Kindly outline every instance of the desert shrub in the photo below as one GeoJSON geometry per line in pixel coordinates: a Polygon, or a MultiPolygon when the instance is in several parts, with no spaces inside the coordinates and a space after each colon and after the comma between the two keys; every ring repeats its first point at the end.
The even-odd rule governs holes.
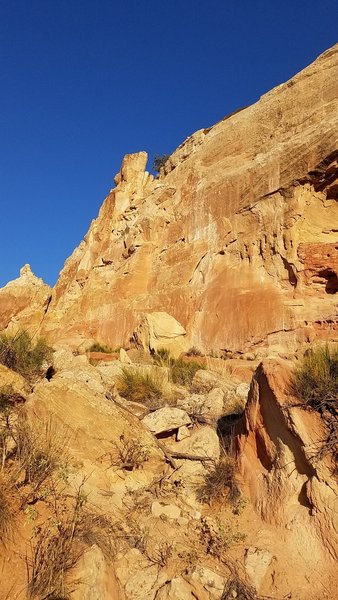
{"type": "Polygon", "coordinates": [[[201,363],[195,360],[191,361],[185,361],[180,358],[173,361],[171,368],[171,376],[173,383],[185,386],[190,386],[195,375],[197,371],[201,369],[205,369],[205,366],[201,363]]]}
{"type": "Polygon", "coordinates": [[[217,464],[214,464],[212,468],[205,475],[204,481],[197,491],[197,496],[200,501],[210,504],[225,497],[230,503],[235,503],[239,497],[239,491],[236,479],[236,468],[234,459],[224,455],[217,464]]]}
{"type": "Polygon", "coordinates": [[[155,408],[159,406],[159,402],[162,396],[162,391],[160,383],[149,373],[144,374],[130,369],[124,368],[117,380],[117,385],[120,395],[130,401],[143,403],[152,408],[155,408]]]}
{"type": "Polygon", "coordinates": [[[4,469],[7,459],[13,452],[13,447],[15,444],[14,435],[19,411],[18,404],[22,402],[22,397],[16,393],[11,385],[9,385],[0,387],[0,444],[1,464],[1,468],[4,469]]]}
{"type": "Polygon", "coordinates": [[[168,563],[173,554],[173,545],[165,541],[162,541],[153,548],[151,552],[146,550],[146,555],[148,559],[151,563],[155,564],[161,567],[165,567],[168,563]]]}
{"type": "Polygon", "coordinates": [[[153,162],[152,169],[157,172],[159,172],[162,167],[163,167],[170,156],[169,154],[159,155],[155,154],[153,162]]]}
{"type": "Polygon", "coordinates": [[[136,438],[126,438],[123,433],[120,437],[119,443],[112,442],[113,447],[112,451],[108,453],[104,456],[110,460],[110,466],[115,466],[121,469],[132,471],[141,467],[149,458],[149,448],[136,438]]]}
{"type": "Polygon", "coordinates": [[[31,337],[27,331],[21,331],[12,337],[4,334],[0,335],[0,362],[9,368],[19,373],[23,376],[29,379],[33,378],[41,374],[43,363],[51,358],[52,349],[47,344],[43,338],[39,338],[34,345],[31,337]]]}
{"type": "Polygon", "coordinates": [[[9,410],[11,410],[16,403],[22,401],[22,397],[15,392],[12,385],[8,385],[0,387],[0,413],[5,413],[9,410]]]}
{"type": "Polygon", "coordinates": [[[111,353],[113,352],[113,350],[110,346],[103,344],[102,344],[99,342],[95,342],[89,347],[88,351],[91,352],[111,353]]]}
{"type": "Polygon", "coordinates": [[[338,382],[338,348],[331,349],[327,346],[313,349],[306,354],[303,359],[299,368],[295,370],[292,382],[292,392],[297,396],[308,406],[322,413],[327,412],[334,416],[337,416],[338,382]]]}
{"type": "Polygon", "coordinates": [[[255,588],[247,583],[237,575],[233,575],[227,581],[222,594],[221,600],[233,600],[233,598],[237,598],[240,600],[260,600],[260,597],[258,597],[255,588]]]}

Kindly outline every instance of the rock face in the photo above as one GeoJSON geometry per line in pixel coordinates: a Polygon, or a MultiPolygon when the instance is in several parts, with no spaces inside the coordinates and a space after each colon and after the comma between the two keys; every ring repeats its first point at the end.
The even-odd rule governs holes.
{"type": "MultiPolygon", "coordinates": [[[[319,338],[337,336],[338,211],[337,144],[338,120],[337,80],[338,44],[295,77],[266,94],[255,104],[190,137],[171,155],[157,180],[145,171],[147,156],[145,152],[126,156],[115,180],[116,186],[106,198],[97,219],[93,221],[84,240],[67,261],[54,290],[52,300],[43,319],[41,331],[55,342],[67,342],[75,346],[86,345],[94,339],[104,340],[114,346],[128,341],[146,313],[166,312],[177,320],[187,333],[186,340],[203,349],[247,350],[260,345],[278,348],[287,346],[291,350],[300,343],[319,338]]],[[[15,320],[26,325],[42,318],[49,291],[39,285],[38,307],[32,311],[27,300],[32,297],[32,277],[25,276],[0,292],[0,311],[2,327],[15,320]],[[23,290],[14,304],[9,299],[18,286],[23,290]]]]}
{"type": "MultiPolygon", "coordinates": [[[[286,573],[284,585],[292,587],[297,598],[303,598],[302,591],[310,583],[314,599],[322,596],[324,579],[329,589],[334,580],[334,571],[338,553],[336,501],[338,490],[334,475],[334,468],[329,453],[323,460],[319,453],[328,436],[319,414],[314,411],[307,411],[290,393],[290,370],[284,361],[266,361],[259,366],[253,379],[246,409],[244,430],[239,437],[239,456],[246,493],[266,527],[272,526],[272,534],[274,546],[273,553],[278,556],[279,567],[286,573]],[[309,575],[308,584],[303,581],[304,571],[309,575]]],[[[247,571],[254,584],[259,587],[272,559],[268,550],[263,548],[248,549],[246,560],[247,571]]],[[[269,533],[256,541],[269,545],[269,533]]]]}

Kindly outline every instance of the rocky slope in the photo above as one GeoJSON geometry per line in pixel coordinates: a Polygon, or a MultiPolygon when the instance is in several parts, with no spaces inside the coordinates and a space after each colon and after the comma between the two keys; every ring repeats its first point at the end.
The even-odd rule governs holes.
{"type": "MultiPolygon", "coordinates": [[[[75,347],[94,339],[104,340],[114,346],[128,341],[144,312],[164,311],[175,317],[186,330],[190,343],[204,349],[242,351],[262,346],[291,348],[314,337],[337,336],[338,241],[337,165],[338,139],[338,48],[337,44],[318,58],[311,66],[265,95],[255,104],[188,138],[171,156],[157,179],[145,171],[147,160],[146,152],[126,156],[115,180],[116,186],[105,199],[97,219],[93,221],[85,238],[67,261],[54,290],[40,330],[52,340],[70,343],[75,347]]],[[[3,329],[19,316],[8,311],[10,289],[0,291],[0,322],[3,329]]],[[[44,296],[39,309],[47,309],[44,296]]]]}
{"type": "MultiPolygon", "coordinates": [[[[70,350],[60,349],[53,355],[53,374],[36,382],[32,391],[23,378],[0,365],[0,392],[10,384],[15,394],[15,403],[9,413],[0,412],[0,433],[6,431],[6,417],[15,433],[17,420],[23,409],[34,433],[30,443],[39,448],[39,463],[31,461],[30,484],[15,468],[15,456],[8,442],[0,480],[0,538],[1,600],[42,600],[50,589],[45,566],[58,565],[62,556],[49,547],[46,555],[36,554],[57,526],[59,538],[64,530],[63,523],[71,524],[74,537],[67,553],[76,545],[76,557],[71,568],[65,568],[64,598],[71,600],[230,600],[235,597],[250,599],[330,600],[334,597],[337,547],[335,502],[338,494],[330,456],[318,457],[318,450],[328,434],[318,414],[304,409],[289,393],[290,366],[283,361],[267,360],[258,367],[250,387],[225,369],[224,361],[208,360],[208,370],[199,370],[194,376],[192,389],[168,385],[168,368],[130,361],[127,368],[133,372],[152,374],[163,382],[163,395],[154,411],[148,404],[129,401],[118,394],[116,384],[126,363],[117,360],[90,365],[86,356],[74,356],[70,350]],[[237,476],[240,493],[230,503],[227,485],[221,485],[212,502],[207,500],[204,485],[208,474],[224,454],[234,410],[241,411],[247,399],[246,409],[234,430],[240,470],[237,476]],[[18,478],[10,497],[12,524],[4,530],[3,489],[7,495],[10,476],[18,478]],[[79,489],[82,498],[75,523],[68,502],[75,497],[79,489]],[[41,483],[50,453],[55,457],[53,469],[41,483]],[[248,595],[233,595],[228,586],[245,586],[248,595]],[[39,480],[33,478],[38,466],[39,480]]],[[[47,570],[47,574],[54,582],[55,572],[47,570]]]]}

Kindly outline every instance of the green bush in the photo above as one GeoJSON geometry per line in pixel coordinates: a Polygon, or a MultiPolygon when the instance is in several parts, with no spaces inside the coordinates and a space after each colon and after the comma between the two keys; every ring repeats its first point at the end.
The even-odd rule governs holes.
{"type": "Polygon", "coordinates": [[[338,387],[338,348],[331,349],[327,346],[315,348],[308,352],[304,357],[301,364],[294,373],[292,381],[292,392],[306,404],[321,413],[330,413],[335,417],[337,413],[338,387]]]}
{"type": "Polygon", "coordinates": [[[113,350],[110,346],[103,344],[102,344],[99,342],[95,342],[88,348],[89,352],[96,352],[107,353],[111,353],[114,351],[113,350]]]}
{"type": "Polygon", "coordinates": [[[117,385],[120,395],[130,401],[143,403],[152,408],[156,408],[159,406],[159,402],[162,397],[162,391],[160,383],[152,376],[148,373],[144,374],[130,369],[124,368],[117,381],[117,385]]]}
{"type": "Polygon", "coordinates": [[[12,337],[4,334],[0,335],[0,363],[29,379],[33,378],[40,374],[42,370],[42,366],[44,362],[50,360],[52,352],[52,348],[48,346],[45,340],[40,337],[35,344],[27,331],[21,331],[12,337]]]}

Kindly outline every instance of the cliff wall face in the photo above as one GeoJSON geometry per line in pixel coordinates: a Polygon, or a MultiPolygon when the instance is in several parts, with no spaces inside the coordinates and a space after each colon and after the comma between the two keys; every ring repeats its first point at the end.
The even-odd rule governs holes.
{"type": "MultiPolygon", "coordinates": [[[[55,342],[85,347],[93,338],[115,345],[127,342],[145,312],[164,311],[176,318],[186,330],[190,343],[206,350],[246,351],[262,346],[272,349],[293,349],[300,343],[317,338],[337,336],[338,247],[338,48],[337,44],[291,80],[263,96],[257,103],[190,137],[171,155],[157,180],[146,171],[147,156],[145,152],[126,156],[115,180],[116,186],[105,199],[97,219],[93,221],[85,238],[64,265],[42,323],[41,332],[55,342]]],[[[9,320],[0,305],[1,327],[7,327],[9,320]]]]}

